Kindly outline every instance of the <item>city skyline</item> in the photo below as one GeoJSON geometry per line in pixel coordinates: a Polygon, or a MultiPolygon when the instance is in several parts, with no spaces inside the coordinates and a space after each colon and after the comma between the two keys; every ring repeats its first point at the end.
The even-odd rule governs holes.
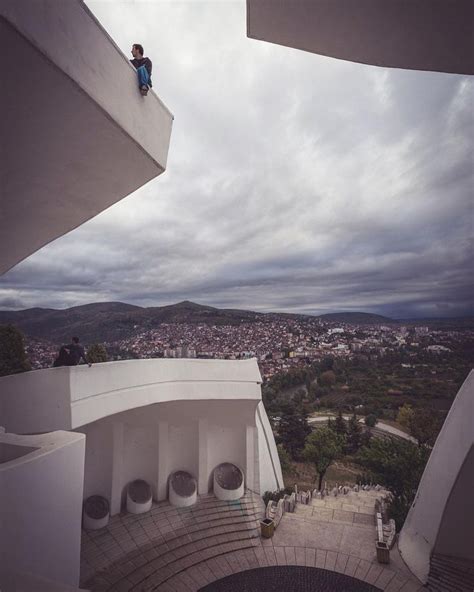
{"type": "Polygon", "coordinates": [[[127,57],[132,42],[142,42],[154,63],[154,89],[176,115],[167,172],[91,221],[28,258],[0,279],[0,309],[19,309],[37,306],[60,308],[100,301],[121,301],[142,306],[161,305],[187,300],[223,308],[314,314],[341,311],[373,312],[397,319],[472,315],[472,105],[473,80],[459,75],[393,70],[344,62],[245,38],[245,3],[157,3],[91,2],[87,4],[127,57]]]}

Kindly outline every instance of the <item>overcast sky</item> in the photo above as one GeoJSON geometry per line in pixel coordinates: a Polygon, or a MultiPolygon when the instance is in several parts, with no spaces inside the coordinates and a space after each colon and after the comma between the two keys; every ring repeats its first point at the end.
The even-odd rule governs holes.
{"type": "Polygon", "coordinates": [[[132,42],[141,42],[154,65],[154,89],[175,115],[167,172],[89,222],[31,256],[0,279],[0,308],[65,307],[110,299],[146,306],[170,304],[185,299],[220,307],[312,313],[358,310],[399,317],[472,315],[473,165],[473,80],[463,76],[379,68],[341,61],[246,38],[246,2],[173,2],[87,1],[88,5],[127,57],[132,42]]]}

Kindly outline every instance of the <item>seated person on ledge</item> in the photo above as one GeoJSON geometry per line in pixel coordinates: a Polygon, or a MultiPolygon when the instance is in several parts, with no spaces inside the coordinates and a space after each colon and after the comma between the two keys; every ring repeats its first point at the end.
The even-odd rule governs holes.
{"type": "Polygon", "coordinates": [[[90,368],[92,364],[87,360],[85,353],[84,348],[80,345],[78,337],[73,337],[71,345],[62,346],[60,349],[59,354],[53,364],[54,367],[65,366],[74,366],[79,364],[82,358],[90,368]]]}
{"type": "Polygon", "coordinates": [[[130,60],[130,61],[137,71],[139,88],[142,95],[146,96],[149,90],[152,86],[151,78],[152,68],[152,61],[147,57],[143,57],[144,50],[142,45],[133,43],[131,52],[134,59],[130,60]]]}

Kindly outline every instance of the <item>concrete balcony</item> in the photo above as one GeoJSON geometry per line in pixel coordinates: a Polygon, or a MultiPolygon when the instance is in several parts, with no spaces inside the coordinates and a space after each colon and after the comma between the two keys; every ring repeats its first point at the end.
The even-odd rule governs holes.
{"type": "Polygon", "coordinates": [[[145,98],[139,94],[135,70],[81,0],[40,0],[33,2],[4,1],[0,4],[0,46],[4,55],[11,56],[2,65],[1,133],[2,145],[0,177],[2,188],[0,200],[0,274],[4,272],[49,242],[75,228],[148,182],[165,170],[172,126],[173,116],[153,91],[145,98]]]}
{"type": "Polygon", "coordinates": [[[206,494],[212,486],[213,469],[221,463],[230,462],[239,467],[244,475],[246,487],[254,491],[274,490],[284,486],[276,444],[261,398],[261,377],[256,360],[235,361],[188,359],[147,359],[95,364],[90,368],[83,366],[45,369],[0,378],[0,422],[9,432],[24,434],[62,430],[75,430],[87,436],[84,491],[85,496],[100,494],[110,500],[112,516],[120,510],[124,488],[133,479],[144,479],[152,484],[154,498],[161,501],[167,498],[168,477],[175,471],[184,470],[197,478],[199,495],[206,494]]]}
{"type": "Polygon", "coordinates": [[[256,360],[235,361],[188,359],[144,359],[94,364],[91,368],[84,366],[53,368],[0,377],[0,423],[8,432],[25,433],[47,432],[57,430],[72,430],[115,414],[153,404],[182,401],[248,401],[253,411],[261,400],[260,384],[261,378],[256,360]]]}

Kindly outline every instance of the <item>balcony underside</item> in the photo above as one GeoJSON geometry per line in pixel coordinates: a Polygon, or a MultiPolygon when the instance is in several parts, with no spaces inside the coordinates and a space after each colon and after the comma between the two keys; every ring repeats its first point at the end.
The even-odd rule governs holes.
{"type": "Polygon", "coordinates": [[[471,0],[412,0],[408,1],[392,0],[323,0],[301,1],[247,0],[247,31],[248,37],[335,58],[377,66],[465,74],[474,74],[474,59],[472,49],[472,25],[474,14],[474,5],[471,0]]]}

